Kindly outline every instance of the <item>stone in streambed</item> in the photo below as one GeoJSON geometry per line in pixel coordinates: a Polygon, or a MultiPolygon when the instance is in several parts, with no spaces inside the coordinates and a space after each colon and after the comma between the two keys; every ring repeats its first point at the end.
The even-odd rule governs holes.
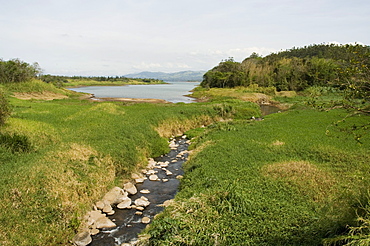
{"type": "Polygon", "coordinates": [[[141,207],[145,207],[149,206],[150,202],[149,201],[146,197],[143,196],[135,200],[135,202],[134,202],[136,206],[141,207]]]}
{"type": "Polygon", "coordinates": [[[91,243],[92,241],[92,239],[89,231],[85,231],[78,233],[73,239],[73,241],[74,245],[79,246],[85,246],[91,243]]]}
{"type": "Polygon", "coordinates": [[[90,235],[95,235],[99,233],[101,231],[98,229],[94,228],[90,230],[90,235]]]}
{"type": "Polygon", "coordinates": [[[158,181],[159,179],[157,175],[153,174],[149,176],[149,180],[152,181],[158,181]]]}
{"type": "Polygon", "coordinates": [[[135,178],[135,183],[140,184],[144,182],[146,180],[143,178],[137,178],[136,180],[135,178]]]}
{"type": "Polygon", "coordinates": [[[146,217],[143,217],[141,221],[143,224],[147,224],[150,223],[150,218],[146,217]]]}
{"type": "Polygon", "coordinates": [[[95,205],[97,209],[102,210],[103,210],[103,209],[105,205],[104,201],[98,201],[98,203],[97,201],[95,205]]]}
{"type": "Polygon", "coordinates": [[[103,212],[108,214],[112,212],[113,210],[112,206],[109,204],[105,204],[105,207],[104,205],[102,212],[103,210],[103,212]]]}
{"type": "Polygon", "coordinates": [[[118,206],[116,207],[120,209],[131,208],[132,199],[131,201],[131,199],[127,197],[126,199],[117,205],[118,206]]]}
{"type": "Polygon", "coordinates": [[[167,170],[166,171],[166,175],[169,176],[173,174],[171,171],[167,170]]]}
{"type": "Polygon", "coordinates": [[[144,189],[140,191],[140,193],[144,194],[148,194],[151,192],[147,189],[144,189]]]}
{"type": "Polygon", "coordinates": [[[88,214],[88,218],[89,224],[93,225],[91,224],[93,224],[99,219],[106,216],[106,215],[101,212],[100,210],[95,210],[97,211],[90,211],[88,214]]]}
{"type": "Polygon", "coordinates": [[[110,228],[117,227],[115,226],[117,225],[108,218],[106,217],[103,217],[99,218],[96,222],[96,228],[99,229],[106,228],[110,228]]]}
{"type": "Polygon", "coordinates": [[[137,193],[137,189],[135,185],[130,182],[129,182],[125,184],[124,185],[124,190],[128,192],[129,193],[127,194],[134,195],[137,193]]]}
{"type": "Polygon", "coordinates": [[[126,196],[127,198],[127,193],[124,192],[124,190],[118,187],[113,187],[109,192],[104,195],[103,199],[106,203],[111,205],[120,203],[126,196]]]}

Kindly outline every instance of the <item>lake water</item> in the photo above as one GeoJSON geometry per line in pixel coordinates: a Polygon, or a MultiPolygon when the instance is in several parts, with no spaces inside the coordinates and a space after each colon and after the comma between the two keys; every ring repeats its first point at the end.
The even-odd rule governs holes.
{"type": "Polygon", "coordinates": [[[78,92],[83,92],[93,94],[98,98],[108,97],[119,98],[129,98],[152,99],[162,99],[174,103],[182,102],[187,103],[195,102],[192,98],[184,96],[191,93],[189,92],[201,83],[197,82],[169,82],[168,84],[150,85],[139,85],[117,86],[94,86],[75,88],[69,89],[78,92]]]}

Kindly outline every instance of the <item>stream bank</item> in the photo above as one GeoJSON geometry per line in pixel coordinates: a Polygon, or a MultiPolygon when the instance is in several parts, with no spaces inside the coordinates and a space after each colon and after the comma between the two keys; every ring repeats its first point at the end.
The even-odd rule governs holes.
{"type": "MultiPolygon", "coordinates": [[[[126,183],[123,189],[116,187],[106,194],[102,201],[96,203],[94,211],[90,212],[89,215],[99,213],[100,218],[110,219],[105,228],[96,228],[96,223],[91,223],[89,230],[96,233],[98,229],[102,229],[95,235],[89,236],[85,243],[73,241],[77,245],[105,246],[122,245],[134,245],[137,240],[137,236],[153,219],[155,215],[161,212],[169,201],[173,199],[178,190],[178,187],[183,174],[182,165],[187,159],[188,155],[188,149],[190,141],[186,139],[186,135],[171,141],[169,146],[172,150],[165,155],[149,160],[147,168],[142,170],[141,173],[133,174],[132,177],[135,182],[135,186],[128,188],[126,183]],[[112,192],[118,192],[123,199],[114,199],[109,202],[113,210],[106,209],[107,205],[104,205],[112,192]],[[120,205],[126,202],[126,205],[120,205]]],[[[87,220],[92,220],[90,215],[87,220]]]]}

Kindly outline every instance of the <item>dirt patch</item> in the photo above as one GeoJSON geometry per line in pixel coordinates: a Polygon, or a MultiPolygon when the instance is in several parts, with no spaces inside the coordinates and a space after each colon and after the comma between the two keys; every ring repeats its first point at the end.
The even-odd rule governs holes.
{"type": "Polygon", "coordinates": [[[270,177],[277,180],[281,180],[287,183],[292,186],[296,187],[302,193],[311,197],[316,201],[320,201],[326,198],[333,190],[335,182],[334,178],[328,173],[323,170],[318,169],[316,166],[308,162],[302,161],[292,161],[290,162],[276,163],[264,166],[262,169],[262,173],[266,176],[270,177]]]}
{"type": "Polygon", "coordinates": [[[43,91],[45,92],[26,92],[28,93],[20,92],[15,92],[13,93],[16,98],[24,100],[29,100],[33,99],[40,100],[46,100],[63,99],[68,98],[68,96],[51,92],[43,91]]]}

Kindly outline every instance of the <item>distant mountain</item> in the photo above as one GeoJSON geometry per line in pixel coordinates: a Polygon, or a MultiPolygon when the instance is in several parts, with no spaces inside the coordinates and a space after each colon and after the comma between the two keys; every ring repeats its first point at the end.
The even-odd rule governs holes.
{"type": "Polygon", "coordinates": [[[134,74],[130,74],[124,75],[125,77],[132,78],[145,78],[158,79],[166,81],[202,81],[203,77],[203,76],[206,71],[184,71],[172,73],[156,72],[152,72],[144,71],[146,72],[142,72],[134,74]]]}

